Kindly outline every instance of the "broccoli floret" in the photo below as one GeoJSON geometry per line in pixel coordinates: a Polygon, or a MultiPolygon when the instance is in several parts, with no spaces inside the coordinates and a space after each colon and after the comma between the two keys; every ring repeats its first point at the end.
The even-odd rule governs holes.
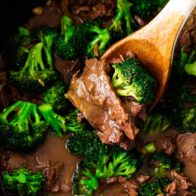
{"type": "Polygon", "coordinates": [[[85,123],[81,122],[78,116],[79,111],[75,109],[76,110],[71,110],[66,116],[62,116],[54,112],[54,111],[51,105],[49,104],[43,104],[39,106],[39,110],[41,114],[42,114],[44,118],[49,124],[57,134],[57,135],[62,136],[65,132],[69,131],[70,132],[77,133],[82,132],[85,126],[85,123]]]}
{"type": "Polygon", "coordinates": [[[154,142],[150,142],[146,144],[145,143],[144,150],[144,154],[147,154],[152,153],[156,151],[156,148],[154,142]]]}
{"type": "Polygon", "coordinates": [[[57,82],[50,88],[45,92],[43,94],[43,101],[46,103],[50,104],[56,113],[57,112],[62,112],[66,108],[68,104],[68,100],[65,98],[64,93],[65,95],[65,90],[66,86],[65,86],[64,82],[59,81],[57,82]]]}
{"type": "Polygon", "coordinates": [[[151,17],[153,17],[154,13],[155,12],[159,11],[165,6],[168,1],[169,0],[158,0],[154,1],[150,0],[134,0],[133,3],[133,8],[134,14],[138,15],[139,16],[143,19],[146,20],[150,18],[151,17]]]}
{"type": "Polygon", "coordinates": [[[194,65],[195,58],[196,52],[195,50],[193,50],[189,53],[184,52],[184,51],[183,47],[180,51],[180,53],[178,57],[174,60],[174,65],[175,71],[178,75],[182,77],[186,75],[186,65],[192,64],[194,65]]]}
{"type": "Polygon", "coordinates": [[[99,21],[87,21],[79,26],[78,29],[78,33],[82,34],[83,37],[79,38],[85,42],[86,42],[86,48],[83,50],[85,50],[84,55],[86,55],[89,57],[93,57],[100,56],[106,49],[110,41],[110,34],[108,30],[103,28],[102,29],[99,21]]]}
{"type": "Polygon", "coordinates": [[[132,174],[136,171],[138,165],[138,161],[137,158],[130,153],[120,149],[116,147],[109,146],[105,144],[101,143],[95,132],[91,130],[92,131],[85,130],[85,131],[78,133],[71,137],[69,139],[67,143],[67,147],[70,152],[76,155],[77,155],[81,156],[86,158],[85,159],[84,164],[85,164],[89,167],[95,167],[96,169],[96,177],[101,178],[108,178],[114,176],[123,176],[129,178],[130,178],[132,174]]]}
{"type": "Polygon", "coordinates": [[[16,195],[23,196],[35,196],[38,194],[42,187],[44,180],[44,176],[41,172],[33,173],[30,171],[24,168],[20,168],[20,169],[15,170],[12,172],[7,172],[3,173],[3,177],[2,177],[5,188],[16,195]]]}
{"type": "Polygon", "coordinates": [[[79,164],[76,172],[74,173],[72,181],[73,181],[73,188],[72,186],[73,195],[84,195],[91,196],[95,190],[97,190],[99,186],[99,182],[97,178],[90,169],[84,166],[83,162],[79,162],[81,163],[79,164]]]}
{"type": "Polygon", "coordinates": [[[140,187],[139,188],[139,196],[155,196],[159,194],[164,194],[164,188],[171,182],[166,178],[158,178],[160,179],[156,179],[148,182],[142,183],[140,187]]]}
{"type": "Polygon", "coordinates": [[[32,103],[20,101],[17,101],[12,105],[4,109],[3,111],[0,115],[0,137],[1,137],[0,141],[3,147],[5,147],[10,150],[22,152],[26,152],[30,151],[36,146],[43,140],[48,127],[48,124],[43,120],[42,119],[39,113],[37,105],[32,103]]]}
{"type": "Polygon", "coordinates": [[[167,155],[163,153],[160,152],[155,154],[151,157],[150,158],[149,165],[153,166],[155,168],[154,173],[155,175],[160,177],[163,176],[164,176],[165,171],[168,170],[172,169],[174,166],[173,162],[168,155],[167,155]]]}
{"type": "Polygon", "coordinates": [[[168,115],[170,114],[172,121],[174,127],[181,131],[193,131],[194,133],[194,114],[194,106],[188,108],[184,107],[188,104],[187,103],[190,105],[196,103],[196,97],[194,91],[194,83],[195,78],[191,75],[187,74],[185,68],[187,64],[191,64],[194,63],[195,57],[195,50],[194,50],[189,53],[185,53],[183,49],[182,48],[179,54],[174,60],[171,80],[168,86],[169,87],[166,96],[167,102],[164,104],[166,104],[168,109],[167,111],[168,115]]]}
{"type": "Polygon", "coordinates": [[[144,103],[151,104],[155,97],[156,87],[156,80],[149,75],[141,66],[139,62],[136,58],[129,58],[131,59],[127,59],[121,63],[113,64],[112,66],[114,69],[114,73],[112,77],[112,83],[113,85],[116,89],[117,93],[121,96],[130,96],[134,97],[137,101],[139,103],[144,103]]]}
{"type": "Polygon", "coordinates": [[[113,19],[112,23],[108,28],[108,29],[110,32],[113,40],[116,41],[116,39],[120,39],[125,36],[130,34],[132,32],[132,28],[131,25],[134,24],[134,20],[131,15],[131,7],[132,5],[130,1],[128,0],[117,0],[117,9],[115,17],[113,19]]]}
{"type": "Polygon", "coordinates": [[[83,130],[85,131],[78,132],[68,139],[67,143],[67,147],[69,151],[75,155],[83,157],[85,157],[85,164],[89,166],[91,166],[95,164],[96,163],[101,162],[104,160],[109,159],[106,157],[108,157],[111,151],[109,150],[110,148],[108,145],[102,144],[98,137],[97,137],[95,132],[92,130],[83,130]]]}
{"type": "Polygon", "coordinates": [[[67,131],[67,128],[65,124],[65,117],[62,116],[57,114],[58,113],[55,113],[51,105],[49,104],[43,104],[39,106],[39,110],[40,112],[44,118],[49,124],[57,134],[57,135],[62,136],[62,132],[63,133],[67,131]]]}
{"type": "Polygon", "coordinates": [[[77,29],[74,25],[71,19],[67,16],[63,16],[61,20],[61,34],[58,38],[55,45],[56,45],[56,51],[57,55],[63,58],[68,59],[74,59],[78,57],[80,52],[80,50],[78,46],[77,39],[78,41],[77,32],[76,34],[77,29]]]}
{"type": "Polygon", "coordinates": [[[83,172],[81,176],[79,171],[75,175],[73,179],[73,189],[75,192],[75,194],[79,194],[86,195],[87,193],[91,196],[93,191],[98,189],[99,184],[100,184],[102,179],[106,179],[115,176],[123,176],[126,178],[130,178],[137,169],[139,165],[139,159],[134,152],[129,152],[122,149],[116,146],[110,146],[102,143],[96,135],[95,131],[91,130],[82,130],[84,131],[78,132],[69,138],[67,143],[67,147],[69,151],[75,155],[81,156],[84,160],[82,162],[82,170],[83,172]]]}
{"type": "Polygon", "coordinates": [[[40,40],[43,44],[43,48],[45,53],[46,61],[47,65],[48,65],[52,66],[53,64],[52,53],[53,46],[56,39],[58,35],[57,31],[56,30],[56,29],[49,27],[43,27],[38,30],[38,36],[40,40]]]}
{"type": "Polygon", "coordinates": [[[190,64],[186,64],[185,67],[185,71],[189,74],[195,76],[196,76],[196,61],[194,61],[194,62],[190,64]]]}
{"type": "Polygon", "coordinates": [[[42,51],[43,47],[43,43],[41,42],[33,46],[29,51],[27,59],[24,65],[19,71],[11,70],[9,72],[9,78],[12,83],[23,90],[29,92],[41,92],[49,86],[53,82],[57,79],[57,76],[55,71],[54,71],[52,66],[45,66],[43,60],[42,51]]]}
{"type": "Polygon", "coordinates": [[[11,36],[9,42],[8,40],[7,54],[8,58],[7,58],[9,66],[13,69],[17,69],[21,67],[20,66],[24,64],[28,54],[29,49],[29,45],[30,45],[33,39],[30,31],[27,29],[23,27],[19,27],[18,30],[18,32],[11,36]]]}
{"type": "Polygon", "coordinates": [[[146,134],[153,135],[158,134],[165,131],[170,127],[171,123],[169,119],[165,116],[161,114],[155,113],[157,114],[150,114],[147,118],[144,124],[142,129],[141,130],[141,134],[146,134]]]}
{"type": "Polygon", "coordinates": [[[182,49],[181,54],[184,58],[184,62],[181,63],[184,63],[184,70],[185,70],[187,74],[191,75],[196,76],[196,59],[195,61],[196,57],[196,50],[194,50],[189,54],[185,53],[182,49]]]}
{"type": "Polygon", "coordinates": [[[138,160],[135,155],[131,153],[121,149],[111,149],[112,151],[111,155],[106,158],[108,159],[104,158],[100,163],[95,166],[96,172],[96,176],[101,179],[104,179],[109,178],[115,176],[122,176],[126,178],[130,178],[136,171],[138,167],[138,160]]]}
{"type": "Polygon", "coordinates": [[[194,65],[195,55],[196,55],[195,50],[194,50],[189,53],[185,53],[183,49],[182,48],[179,55],[175,60],[174,58],[174,63],[172,75],[169,87],[170,87],[168,92],[173,105],[177,105],[177,107],[182,107],[183,103],[189,101],[187,102],[191,102],[195,103],[196,101],[196,97],[195,95],[191,95],[190,93],[192,90],[190,83],[192,83],[189,76],[186,71],[186,66],[189,66],[187,67],[194,65]],[[176,96],[175,97],[173,96],[174,92],[176,96]]]}
{"type": "Polygon", "coordinates": [[[187,132],[191,131],[192,132],[196,132],[196,106],[192,106],[186,109],[184,109],[180,111],[178,111],[174,120],[175,120],[175,124],[179,130],[187,132]]]}
{"type": "Polygon", "coordinates": [[[83,131],[84,129],[85,131],[86,125],[80,118],[79,115],[79,111],[76,109],[74,109],[70,111],[65,117],[66,126],[68,131],[74,133],[79,133],[83,131]]]}

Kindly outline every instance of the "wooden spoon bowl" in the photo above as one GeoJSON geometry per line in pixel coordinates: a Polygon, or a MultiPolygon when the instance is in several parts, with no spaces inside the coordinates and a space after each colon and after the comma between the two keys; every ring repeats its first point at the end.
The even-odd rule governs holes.
{"type": "Polygon", "coordinates": [[[178,36],[187,19],[195,7],[196,5],[196,0],[170,0],[163,10],[148,24],[146,26],[130,35],[114,44],[103,54],[102,59],[104,63],[110,62],[112,59],[117,58],[121,55],[125,58],[130,52],[130,51],[136,54],[150,74],[156,79],[158,83],[158,87],[156,97],[150,108],[150,110],[155,106],[160,99],[166,87],[167,83],[170,73],[174,50],[178,36]]]}

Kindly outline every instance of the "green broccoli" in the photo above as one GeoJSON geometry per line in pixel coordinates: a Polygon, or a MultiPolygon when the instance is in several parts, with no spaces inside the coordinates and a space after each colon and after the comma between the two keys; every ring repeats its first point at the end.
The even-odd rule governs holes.
{"type": "Polygon", "coordinates": [[[170,127],[171,123],[169,119],[165,116],[161,114],[157,113],[153,114],[148,115],[146,121],[144,123],[143,128],[142,128],[140,133],[142,134],[146,134],[153,135],[158,134],[165,131],[170,127]]]}
{"type": "Polygon", "coordinates": [[[151,156],[149,161],[149,165],[155,168],[154,172],[155,176],[161,177],[164,176],[166,170],[169,170],[173,168],[174,167],[174,163],[173,162],[168,155],[165,154],[161,152],[160,152],[158,153],[157,153],[151,156]]]}
{"type": "Polygon", "coordinates": [[[19,27],[17,32],[9,38],[8,45],[6,50],[7,54],[7,58],[9,66],[13,69],[17,69],[21,67],[20,66],[24,64],[28,54],[29,50],[29,46],[31,43],[33,39],[30,31],[27,29],[23,27],[19,27]]]}
{"type": "Polygon", "coordinates": [[[185,67],[185,71],[189,74],[195,76],[196,76],[196,61],[194,61],[194,62],[190,64],[186,64],[185,67]]]}
{"type": "Polygon", "coordinates": [[[180,63],[184,63],[184,70],[185,70],[187,74],[191,75],[196,76],[196,59],[195,61],[196,57],[196,50],[192,50],[190,54],[185,53],[182,49],[181,54],[181,56],[185,57],[184,58],[182,62],[180,63]]]}
{"type": "Polygon", "coordinates": [[[165,6],[168,1],[169,0],[158,0],[154,1],[150,0],[133,0],[133,8],[134,14],[138,15],[140,17],[145,20],[149,19],[149,18],[154,16],[154,12],[158,12],[159,11],[165,6]]]}
{"type": "Polygon", "coordinates": [[[37,30],[39,31],[37,33],[40,40],[43,44],[44,54],[45,52],[46,61],[47,65],[51,66],[51,67],[53,66],[52,51],[55,41],[58,35],[57,31],[56,30],[56,29],[49,27],[43,27],[37,30]]]}
{"type": "Polygon", "coordinates": [[[44,180],[44,176],[41,172],[33,173],[30,171],[24,168],[19,168],[21,169],[17,169],[12,172],[5,172],[2,177],[5,188],[16,195],[23,196],[35,196],[38,194],[42,187],[44,180]]]}
{"type": "Polygon", "coordinates": [[[83,131],[86,124],[79,119],[78,115],[79,111],[75,109],[76,110],[71,110],[66,116],[62,116],[54,112],[54,111],[51,105],[49,104],[43,104],[39,106],[39,110],[43,117],[49,124],[57,134],[57,135],[62,136],[63,134],[64,133],[69,131],[70,132],[77,133],[83,131]]]}
{"type": "Polygon", "coordinates": [[[135,24],[134,20],[131,15],[131,9],[132,3],[128,0],[117,0],[117,9],[116,14],[113,19],[112,22],[112,23],[108,28],[108,29],[111,34],[113,40],[115,41],[120,39],[127,35],[129,35],[132,31],[132,24],[135,25],[134,22],[135,24]]]}
{"type": "Polygon", "coordinates": [[[39,110],[40,112],[44,118],[49,124],[57,134],[57,135],[62,136],[62,132],[63,133],[67,131],[67,128],[65,124],[65,117],[62,116],[57,114],[58,113],[55,113],[51,105],[49,104],[43,104],[39,106],[39,110]]]}
{"type": "Polygon", "coordinates": [[[121,63],[113,64],[112,66],[114,69],[114,73],[112,77],[112,83],[113,85],[116,89],[117,93],[121,96],[130,96],[134,97],[137,101],[139,103],[144,103],[150,104],[154,100],[156,91],[156,80],[149,75],[140,65],[139,61],[135,58],[131,58],[127,59],[121,63]]]}
{"type": "Polygon", "coordinates": [[[20,101],[17,101],[12,105],[4,109],[2,113],[0,115],[0,141],[2,146],[5,147],[10,150],[22,152],[27,152],[33,150],[35,146],[36,146],[43,140],[48,127],[48,124],[43,120],[42,119],[39,113],[37,105],[32,103],[20,101]]]}
{"type": "Polygon", "coordinates": [[[80,156],[84,158],[82,165],[83,177],[78,180],[78,174],[77,177],[74,181],[73,185],[73,189],[79,191],[75,194],[80,194],[88,193],[91,195],[94,190],[98,189],[98,185],[99,185],[102,179],[106,179],[115,176],[123,176],[126,178],[130,178],[136,171],[139,165],[139,159],[134,152],[129,152],[122,149],[116,146],[110,146],[102,143],[96,135],[95,131],[91,130],[85,130],[76,133],[72,136],[71,136],[67,142],[67,147],[70,152],[76,155],[80,156]],[[82,186],[85,184],[85,187],[82,186]]]}
{"type": "Polygon", "coordinates": [[[50,65],[48,66],[44,65],[42,53],[43,47],[43,43],[42,42],[35,44],[29,51],[28,56],[24,65],[19,71],[11,70],[9,72],[8,76],[11,82],[18,87],[25,91],[30,92],[41,92],[53,83],[57,78],[56,72],[54,71],[52,66],[50,65]]]}
{"type": "Polygon", "coordinates": [[[85,129],[86,129],[87,125],[84,121],[81,120],[79,116],[79,111],[76,109],[72,109],[65,117],[65,123],[68,131],[70,132],[79,134],[81,132],[85,129]]]}
{"type": "MultiPolygon", "coordinates": [[[[194,92],[194,85],[195,79],[196,78],[191,75],[187,74],[185,68],[187,64],[192,64],[194,61],[195,51],[193,50],[189,53],[185,53],[183,49],[182,48],[178,56],[174,59],[172,72],[168,86],[168,90],[166,92],[164,105],[166,105],[165,109],[165,113],[171,120],[173,128],[174,127],[181,131],[189,131],[193,130],[194,132],[194,124],[188,122],[194,122],[194,118],[191,117],[194,113],[194,109],[193,110],[185,107],[188,103],[188,105],[194,105],[196,102],[196,96],[194,92]],[[189,120],[188,114],[190,112],[190,118],[189,120]],[[185,122],[187,121],[188,123],[185,122]]],[[[189,108],[193,108],[195,107],[193,106],[189,108]]]]}
{"type": "MultiPolygon", "coordinates": [[[[176,59],[174,59],[172,74],[172,75],[169,87],[170,87],[168,93],[172,102],[172,104],[178,105],[176,106],[178,107],[182,107],[184,102],[191,102],[196,103],[196,96],[191,94],[192,88],[190,84],[191,83],[192,83],[190,79],[190,75],[186,73],[186,68],[193,65],[194,67],[195,54],[196,56],[195,50],[193,50],[189,53],[185,53],[183,49],[181,49],[179,56],[178,55],[176,59]],[[173,97],[173,95],[174,94],[177,96],[173,97]]],[[[173,108],[176,109],[178,108],[173,108]]]]}
{"type": "MultiPolygon", "coordinates": [[[[90,165],[86,164],[86,158],[82,163],[83,167],[79,169],[79,173],[76,173],[75,177],[73,180],[73,189],[75,194],[83,194],[92,195],[93,191],[97,190],[99,187],[100,182],[101,184],[101,180],[113,177],[114,176],[123,176],[126,178],[130,178],[135,172],[138,167],[138,161],[135,156],[130,153],[123,150],[119,150],[117,151],[113,151],[113,154],[109,155],[105,155],[103,154],[102,160],[97,160],[97,164],[95,161],[94,165],[90,165]]],[[[93,156],[97,157],[95,155],[95,154],[93,156]]]]}
{"type": "Polygon", "coordinates": [[[175,70],[179,76],[180,74],[181,78],[182,76],[186,75],[186,65],[188,65],[188,67],[192,64],[194,65],[195,58],[196,52],[195,50],[193,50],[189,53],[184,52],[184,51],[183,47],[180,51],[179,57],[178,55],[176,59],[174,59],[174,66],[175,70]]]}
{"type": "Polygon", "coordinates": [[[43,94],[43,100],[45,103],[49,103],[51,105],[55,112],[61,112],[66,109],[66,108],[68,104],[68,100],[64,97],[66,87],[64,83],[65,82],[57,81],[56,83],[45,92],[43,94]]]}
{"type": "Polygon", "coordinates": [[[96,171],[95,174],[99,179],[104,179],[109,178],[115,176],[122,176],[126,178],[130,178],[136,171],[138,167],[138,160],[135,155],[131,153],[121,149],[111,149],[112,151],[111,155],[106,158],[103,158],[102,162],[101,162],[95,166],[96,171]]]}
{"type": "Polygon", "coordinates": [[[137,158],[130,153],[117,147],[113,147],[102,143],[99,139],[94,131],[86,130],[79,132],[68,139],[67,146],[68,150],[72,153],[79,156],[85,157],[85,159],[84,164],[85,164],[89,167],[95,167],[96,169],[96,176],[99,178],[108,178],[114,176],[124,176],[128,178],[136,171],[138,165],[138,161],[137,158]]]}
{"type": "MultiPolygon", "coordinates": [[[[78,34],[80,33],[82,36],[80,38],[85,44],[86,42],[86,47],[84,53],[84,55],[86,55],[89,57],[93,57],[100,56],[106,49],[110,41],[110,35],[109,31],[105,28],[101,28],[100,22],[98,21],[87,21],[79,26],[78,29],[78,34]]],[[[83,47],[84,49],[84,46],[83,47]]]]}
{"type": "Polygon", "coordinates": [[[174,119],[175,122],[174,123],[177,127],[179,130],[187,132],[191,131],[192,132],[196,132],[196,106],[190,106],[189,108],[178,111],[178,113],[177,113],[175,118],[174,119]]]}
{"type": "Polygon", "coordinates": [[[78,132],[68,139],[67,143],[67,147],[69,151],[75,155],[83,157],[85,157],[85,161],[84,163],[89,166],[91,166],[95,164],[95,163],[102,162],[103,159],[108,159],[107,157],[109,156],[110,152],[110,148],[108,145],[102,144],[98,137],[96,135],[95,131],[91,130],[83,130],[85,131],[78,132]],[[96,157],[95,155],[96,153],[96,157]]]}
{"type": "Polygon", "coordinates": [[[164,194],[164,188],[171,182],[166,178],[161,178],[157,179],[143,183],[141,185],[139,188],[139,196],[157,196],[159,194],[164,194]]]}
{"type": "Polygon", "coordinates": [[[144,145],[144,154],[154,153],[156,150],[156,148],[154,142],[148,142],[148,143],[144,145]]]}
{"type": "Polygon", "coordinates": [[[78,166],[77,171],[74,173],[72,181],[73,181],[72,192],[73,190],[73,195],[82,195],[91,196],[95,190],[97,190],[99,187],[99,182],[97,178],[90,169],[84,166],[83,162],[80,162],[78,166]]]}
{"type": "Polygon", "coordinates": [[[77,41],[78,40],[77,33],[76,34],[77,29],[75,25],[73,23],[71,19],[67,16],[63,16],[61,19],[61,34],[58,38],[55,45],[56,45],[56,54],[61,57],[65,59],[74,59],[78,57],[80,52],[77,41]]]}

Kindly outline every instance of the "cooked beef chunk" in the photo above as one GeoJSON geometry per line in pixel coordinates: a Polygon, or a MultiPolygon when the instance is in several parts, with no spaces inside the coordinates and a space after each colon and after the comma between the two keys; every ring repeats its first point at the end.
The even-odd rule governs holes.
{"type": "Polygon", "coordinates": [[[1,169],[4,171],[14,171],[12,170],[17,169],[21,167],[27,167],[28,165],[28,161],[21,155],[17,153],[6,151],[8,152],[3,153],[1,157],[1,169]]]}
{"type": "Polygon", "coordinates": [[[108,184],[117,183],[121,184],[129,196],[138,196],[137,190],[140,185],[144,182],[148,180],[151,177],[146,175],[140,174],[136,176],[130,180],[127,179],[121,176],[117,177],[112,177],[105,180],[101,181],[103,185],[102,186],[103,190],[108,184]]]}
{"type": "Polygon", "coordinates": [[[103,143],[120,143],[124,141],[125,135],[130,139],[133,140],[138,132],[139,131],[136,127],[134,123],[134,115],[131,115],[131,107],[129,112],[127,112],[118,96],[114,92],[112,87],[108,76],[105,70],[105,66],[100,60],[100,62],[96,59],[86,60],[86,66],[85,66],[82,74],[77,73],[73,75],[70,85],[69,90],[66,96],[73,104],[77,108],[83,113],[85,117],[93,127],[94,127],[103,143]]]}
{"type": "Polygon", "coordinates": [[[151,177],[146,175],[140,174],[136,175],[138,176],[134,176],[136,177],[130,180],[124,179],[124,181],[122,177],[119,178],[119,180],[120,184],[121,182],[123,186],[127,191],[129,196],[138,196],[138,194],[137,190],[141,184],[148,180],[151,177]],[[120,181],[120,179],[121,179],[123,180],[120,181]]]}
{"type": "Polygon", "coordinates": [[[196,10],[195,8],[192,14],[189,18],[179,37],[178,44],[181,48],[183,47],[185,51],[190,51],[192,47],[193,48],[194,48],[196,44],[196,10]]]}
{"type": "Polygon", "coordinates": [[[114,15],[114,13],[116,5],[115,0],[99,0],[80,0],[76,1],[72,0],[69,0],[69,5],[68,5],[70,13],[81,18],[81,20],[94,20],[100,18],[106,17],[110,17],[114,15]]]}
{"type": "Polygon", "coordinates": [[[196,133],[186,133],[184,134],[179,134],[177,138],[177,153],[180,158],[184,158],[194,162],[196,162],[196,133]]]}
{"type": "Polygon", "coordinates": [[[189,195],[192,196],[193,194],[189,192],[189,189],[193,187],[192,183],[190,183],[187,177],[182,174],[180,174],[175,171],[171,171],[172,182],[168,185],[165,189],[166,192],[170,194],[168,195],[182,195],[184,196],[183,193],[187,193],[184,195],[188,195],[187,196],[189,195]]]}
{"type": "Polygon", "coordinates": [[[62,15],[62,11],[58,7],[55,2],[56,1],[52,1],[52,3],[48,5],[46,4],[43,8],[43,13],[39,15],[37,15],[31,18],[26,24],[27,28],[31,30],[34,29],[35,29],[41,26],[45,26],[56,27],[60,25],[60,19],[62,15]]]}
{"type": "Polygon", "coordinates": [[[169,135],[167,136],[163,136],[156,141],[156,145],[159,151],[161,151],[169,155],[170,155],[175,151],[176,147],[176,142],[174,136],[170,135],[172,136],[169,135]]]}
{"type": "Polygon", "coordinates": [[[81,69],[81,63],[80,59],[72,60],[65,60],[60,58],[56,56],[55,55],[55,59],[54,61],[55,67],[62,77],[68,87],[72,74],[73,75],[80,67],[81,69]]]}

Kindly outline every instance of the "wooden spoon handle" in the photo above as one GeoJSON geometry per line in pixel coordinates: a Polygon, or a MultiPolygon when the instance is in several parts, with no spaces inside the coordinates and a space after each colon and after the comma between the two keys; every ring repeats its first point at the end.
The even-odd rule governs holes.
{"type": "Polygon", "coordinates": [[[170,0],[168,3],[158,15],[146,26],[134,34],[131,34],[132,38],[143,38],[147,40],[157,47],[156,48],[161,52],[161,53],[163,57],[169,59],[167,60],[171,60],[172,54],[173,51],[175,47],[176,41],[180,32],[186,21],[195,7],[196,5],[196,0],[170,0]]]}
{"type": "Polygon", "coordinates": [[[170,0],[163,10],[163,14],[165,11],[166,13],[171,12],[177,12],[185,17],[185,21],[187,19],[195,7],[196,5],[196,0],[170,0]]]}

